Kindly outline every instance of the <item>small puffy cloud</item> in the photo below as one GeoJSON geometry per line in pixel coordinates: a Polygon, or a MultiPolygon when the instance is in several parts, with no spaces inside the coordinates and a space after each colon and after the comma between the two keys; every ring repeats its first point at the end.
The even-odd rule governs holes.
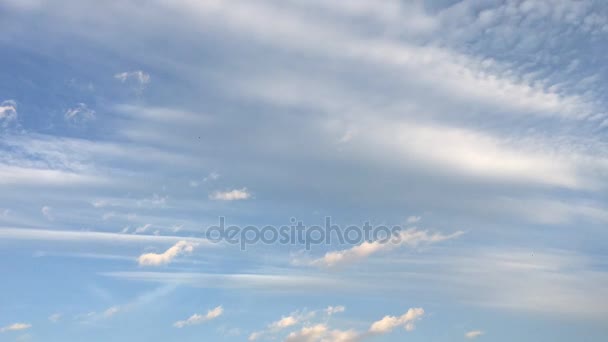
{"type": "Polygon", "coordinates": [[[330,316],[336,313],[341,313],[345,311],[345,307],[343,306],[329,306],[324,310],[327,315],[330,316]]]}
{"type": "Polygon", "coordinates": [[[249,336],[249,340],[252,341],[256,340],[265,335],[273,335],[287,328],[295,326],[295,325],[305,323],[317,315],[320,311],[325,312],[328,316],[332,314],[328,311],[335,312],[339,312],[343,311],[343,307],[338,306],[334,307],[331,306],[326,309],[315,311],[296,311],[287,316],[283,316],[278,320],[269,324],[266,330],[254,332],[249,336]]]}
{"type": "Polygon", "coordinates": [[[138,259],[139,266],[155,266],[164,265],[170,263],[173,259],[182,254],[191,253],[194,249],[195,244],[187,241],[181,240],[171,247],[164,252],[159,254],[155,253],[148,253],[140,255],[138,259]]]}
{"type": "Polygon", "coordinates": [[[300,331],[290,333],[285,340],[285,342],[316,342],[320,340],[327,333],[328,329],[325,324],[318,324],[313,326],[307,327],[303,327],[300,331]]]}
{"type": "Polygon", "coordinates": [[[278,330],[286,328],[294,325],[298,322],[298,318],[293,316],[286,316],[288,317],[283,317],[279,320],[270,324],[269,328],[274,330],[278,330]]]}
{"type": "Polygon", "coordinates": [[[124,83],[128,81],[133,81],[137,83],[141,86],[144,86],[150,83],[151,78],[150,75],[140,70],[135,70],[137,71],[124,72],[118,73],[114,75],[114,78],[124,83]]]}
{"type": "Polygon", "coordinates": [[[91,109],[84,103],[78,103],[76,106],[67,110],[64,115],[65,120],[71,123],[76,124],[82,124],[95,119],[95,111],[91,109]]]}
{"type": "Polygon", "coordinates": [[[421,221],[422,217],[420,216],[409,216],[406,221],[410,224],[416,223],[420,221],[421,221]]]}
{"type": "Polygon", "coordinates": [[[244,200],[248,199],[252,196],[245,187],[241,189],[236,189],[228,191],[223,192],[217,191],[209,195],[209,198],[213,200],[231,201],[236,200],[244,200]]]}
{"type": "Polygon", "coordinates": [[[42,214],[47,220],[52,221],[54,218],[52,211],[52,208],[49,206],[44,206],[41,208],[41,212],[42,214]]]}
{"type": "Polygon", "coordinates": [[[16,121],[17,117],[17,106],[15,101],[11,100],[4,100],[0,105],[0,126],[6,127],[12,122],[16,121]]]}
{"type": "Polygon", "coordinates": [[[207,321],[215,319],[223,314],[223,307],[219,306],[215,308],[208,311],[206,315],[198,314],[193,314],[192,316],[185,320],[175,322],[173,326],[177,328],[182,328],[186,326],[200,324],[207,321]]]}
{"type": "Polygon", "coordinates": [[[408,331],[414,330],[415,327],[414,322],[419,319],[424,315],[424,310],[421,308],[410,308],[406,313],[398,317],[394,316],[386,316],[380,320],[373,323],[370,328],[368,332],[375,334],[383,334],[391,332],[395,327],[402,326],[408,331]]]}
{"type": "Polygon", "coordinates": [[[484,334],[484,332],[480,330],[474,330],[465,333],[465,337],[469,339],[473,339],[478,337],[484,334]]]}
{"type": "Polygon", "coordinates": [[[439,242],[458,237],[464,233],[462,231],[458,231],[452,234],[446,235],[439,233],[429,233],[425,231],[414,229],[410,229],[399,233],[400,234],[390,241],[371,241],[373,242],[366,241],[356,246],[349,249],[338,251],[328,252],[321,258],[312,261],[310,264],[325,267],[332,267],[353,262],[367,257],[380,251],[389,250],[403,245],[412,246],[416,246],[422,243],[430,244],[439,242]]]}
{"type": "Polygon", "coordinates": [[[62,316],[60,313],[55,313],[51,315],[48,318],[49,321],[55,323],[59,322],[61,320],[62,316]]]}
{"type": "Polygon", "coordinates": [[[21,331],[26,330],[32,327],[32,325],[31,324],[23,323],[15,323],[1,328],[0,329],[0,333],[2,333],[12,331],[21,331]]]}

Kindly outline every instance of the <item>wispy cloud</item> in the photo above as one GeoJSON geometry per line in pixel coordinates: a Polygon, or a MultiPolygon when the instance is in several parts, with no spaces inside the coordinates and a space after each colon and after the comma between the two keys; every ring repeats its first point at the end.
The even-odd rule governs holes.
{"type": "Polygon", "coordinates": [[[83,124],[96,118],[96,112],[88,107],[85,103],[79,103],[74,107],[70,108],[66,110],[64,116],[65,120],[71,123],[78,124],[83,124]]]}
{"type": "Polygon", "coordinates": [[[348,264],[358,260],[366,258],[381,251],[385,251],[402,246],[407,246],[414,247],[420,244],[429,244],[436,243],[455,238],[460,236],[465,233],[460,231],[447,235],[439,233],[430,233],[426,231],[414,229],[410,229],[399,233],[397,242],[389,241],[374,241],[370,242],[366,241],[359,245],[345,250],[329,252],[325,254],[322,258],[316,259],[309,263],[312,265],[327,267],[334,267],[339,265],[348,264]]]}
{"type": "Polygon", "coordinates": [[[484,332],[480,330],[475,330],[467,332],[466,332],[464,336],[469,339],[474,339],[484,334],[484,332]]]}
{"type": "Polygon", "coordinates": [[[132,234],[110,233],[106,232],[84,231],[56,230],[0,227],[0,239],[5,240],[55,241],[60,242],[89,243],[136,243],[140,244],[147,243],[178,243],[181,241],[185,241],[194,245],[211,245],[206,239],[198,238],[186,238],[179,236],[134,235],[132,234]]]}
{"type": "Polygon", "coordinates": [[[245,187],[240,189],[236,189],[227,191],[217,191],[209,195],[209,199],[216,200],[227,201],[244,200],[248,199],[252,196],[245,187]]]}
{"type": "Polygon", "coordinates": [[[125,82],[131,80],[138,83],[139,85],[144,86],[150,83],[151,79],[150,75],[140,70],[137,70],[133,71],[117,73],[115,73],[114,78],[124,83],[125,82]]]}
{"type": "Polygon", "coordinates": [[[0,328],[0,333],[8,332],[13,331],[20,331],[29,329],[33,326],[31,324],[25,323],[16,323],[0,328]]]}

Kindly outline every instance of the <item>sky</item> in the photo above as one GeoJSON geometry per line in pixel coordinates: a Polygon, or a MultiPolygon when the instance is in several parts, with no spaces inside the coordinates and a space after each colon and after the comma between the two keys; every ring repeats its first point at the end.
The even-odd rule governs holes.
{"type": "Polygon", "coordinates": [[[67,0],[0,0],[0,341],[187,341],[384,342],[399,341],[604,341],[608,339],[608,62],[608,6],[603,0],[349,0],[133,0],[111,1],[67,0]],[[377,237],[363,241],[316,243],[270,241],[241,245],[213,238],[209,231],[221,221],[237,227],[289,226],[298,221],[309,227],[330,221],[343,233],[349,226],[400,227],[398,243],[382,244],[377,237]]]}

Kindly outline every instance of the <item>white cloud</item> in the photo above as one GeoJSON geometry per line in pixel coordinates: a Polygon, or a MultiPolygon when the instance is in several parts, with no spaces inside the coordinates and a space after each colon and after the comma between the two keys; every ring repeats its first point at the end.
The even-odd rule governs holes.
{"type": "Polygon", "coordinates": [[[144,86],[150,83],[151,78],[150,75],[140,70],[135,71],[118,73],[114,75],[114,78],[124,83],[125,82],[129,80],[133,80],[139,84],[139,85],[144,86]]]}
{"type": "Polygon", "coordinates": [[[402,232],[397,235],[398,239],[384,242],[380,241],[364,242],[357,246],[345,250],[328,252],[321,258],[314,260],[309,264],[326,267],[332,267],[353,262],[370,256],[378,252],[392,249],[403,245],[415,247],[419,244],[424,243],[431,244],[459,237],[464,232],[460,231],[447,235],[436,233],[431,234],[425,231],[414,229],[410,229],[402,232]]]}
{"type": "Polygon", "coordinates": [[[96,118],[96,112],[88,107],[85,103],[78,103],[76,106],[67,110],[64,115],[65,120],[71,123],[78,124],[83,124],[96,118]]]}
{"type": "MultiPolygon", "coordinates": [[[[382,319],[373,323],[367,332],[358,332],[355,330],[331,330],[326,323],[309,324],[296,331],[290,333],[284,340],[284,342],[356,342],[364,340],[374,336],[389,333],[395,328],[401,326],[408,331],[412,331],[415,327],[414,323],[424,315],[424,310],[421,308],[410,308],[406,313],[398,317],[392,316],[386,316],[382,319]]],[[[262,334],[255,333],[250,336],[250,341],[258,339],[262,334]]],[[[344,307],[334,307],[338,309],[344,307]]]]}
{"type": "Polygon", "coordinates": [[[82,323],[91,323],[100,320],[108,319],[114,316],[119,313],[123,312],[127,309],[125,307],[117,306],[112,306],[100,312],[94,311],[89,312],[85,314],[80,314],[74,317],[82,323]]]}
{"type": "Polygon", "coordinates": [[[169,263],[175,258],[180,255],[191,253],[194,249],[195,244],[184,240],[178,242],[173,246],[168,249],[164,252],[159,254],[155,253],[149,253],[143,254],[139,256],[138,261],[139,265],[144,266],[155,266],[164,265],[169,263]]]}
{"type": "Polygon", "coordinates": [[[107,179],[95,175],[78,173],[67,171],[44,168],[24,167],[9,165],[0,165],[0,184],[10,184],[56,186],[60,185],[63,186],[89,185],[96,184],[103,184],[107,183],[107,179]]]}
{"type": "Polygon", "coordinates": [[[336,313],[341,313],[345,311],[345,307],[343,306],[329,306],[324,310],[327,315],[330,316],[336,313]]]}
{"type": "Polygon", "coordinates": [[[48,318],[49,321],[55,323],[60,321],[62,317],[62,314],[58,313],[51,314],[48,318]]]}
{"type": "Polygon", "coordinates": [[[299,331],[290,333],[284,341],[287,342],[315,342],[319,341],[326,333],[328,329],[325,324],[319,324],[312,326],[308,327],[304,327],[299,331]]]}
{"type": "Polygon", "coordinates": [[[369,329],[369,333],[379,334],[383,334],[391,332],[395,328],[399,326],[403,326],[407,331],[412,331],[415,327],[414,322],[419,319],[424,315],[424,310],[421,308],[410,308],[406,313],[398,317],[394,316],[386,316],[380,320],[373,323],[369,329]]]}
{"type": "Polygon", "coordinates": [[[419,222],[422,219],[421,216],[409,216],[406,221],[407,223],[411,224],[419,222]]]}
{"type": "Polygon", "coordinates": [[[248,341],[253,341],[258,340],[261,336],[262,338],[263,332],[254,332],[250,334],[248,338],[248,341]]]}
{"type": "Polygon", "coordinates": [[[465,337],[469,339],[473,339],[478,337],[484,334],[484,332],[479,330],[474,330],[465,333],[465,337]]]}
{"type": "Polygon", "coordinates": [[[216,180],[220,178],[220,174],[216,172],[210,172],[208,176],[204,177],[203,180],[205,182],[216,180]]]}
{"type": "Polygon", "coordinates": [[[54,220],[54,216],[52,212],[52,208],[48,206],[44,206],[41,208],[41,212],[42,214],[46,219],[50,221],[54,220]]]}
{"type": "Polygon", "coordinates": [[[258,339],[263,336],[268,335],[275,335],[279,332],[287,328],[292,327],[298,324],[306,323],[311,319],[316,316],[318,312],[323,311],[328,317],[333,313],[342,312],[345,307],[339,306],[334,307],[330,306],[326,310],[310,311],[296,311],[287,316],[283,316],[278,320],[273,322],[268,325],[266,330],[254,332],[249,336],[249,340],[252,341],[258,339]]]}
{"type": "Polygon", "coordinates": [[[141,226],[140,226],[135,229],[134,234],[139,234],[147,232],[148,230],[152,225],[150,224],[145,224],[141,226]]]}
{"type": "Polygon", "coordinates": [[[0,333],[2,333],[12,331],[20,331],[29,329],[33,326],[31,324],[23,323],[16,323],[0,328],[0,333]]]}
{"type": "Polygon", "coordinates": [[[283,329],[294,325],[298,323],[298,318],[297,318],[293,316],[285,316],[287,317],[282,317],[281,319],[270,324],[269,327],[270,329],[277,330],[283,329]]]}
{"type": "Polygon", "coordinates": [[[223,192],[219,191],[213,192],[215,193],[210,194],[209,198],[215,200],[229,201],[238,200],[244,200],[248,199],[252,196],[245,187],[241,189],[236,189],[228,191],[223,192]]]}
{"type": "Polygon", "coordinates": [[[121,308],[117,306],[113,306],[105,310],[102,315],[105,318],[109,318],[113,316],[121,311],[121,308]]]}
{"type": "MultiPolygon", "coordinates": [[[[9,240],[48,241],[61,241],[79,243],[79,242],[98,243],[108,243],[112,244],[119,243],[175,243],[184,240],[184,237],[176,236],[133,235],[117,233],[113,233],[86,231],[53,230],[43,229],[11,228],[0,227],[0,239],[9,240]]],[[[188,238],[185,240],[197,246],[203,244],[212,246],[207,240],[199,238],[188,238]]]]}
{"type": "Polygon", "coordinates": [[[0,105],[0,126],[6,127],[17,119],[17,106],[15,101],[11,100],[4,100],[0,105]]]}
{"type": "Polygon", "coordinates": [[[173,326],[177,328],[182,328],[186,326],[200,324],[207,321],[215,319],[223,314],[223,306],[219,306],[210,310],[205,315],[199,314],[193,314],[192,316],[185,320],[175,322],[173,326]]]}

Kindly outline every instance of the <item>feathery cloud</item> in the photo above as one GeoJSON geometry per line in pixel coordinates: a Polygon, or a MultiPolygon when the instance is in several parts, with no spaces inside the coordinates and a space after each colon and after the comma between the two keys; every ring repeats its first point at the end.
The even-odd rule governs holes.
{"type": "Polygon", "coordinates": [[[345,250],[328,252],[321,258],[313,260],[310,264],[313,265],[327,267],[332,267],[353,262],[367,257],[378,252],[392,249],[404,245],[414,247],[422,243],[431,244],[459,237],[464,233],[460,231],[447,235],[439,233],[431,234],[425,231],[414,229],[409,229],[405,231],[400,232],[396,241],[376,241],[370,242],[366,241],[359,245],[345,250]]]}
{"type": "Polygon", "coordinates": [[[484,332],[480,330],[474,330],[465,333],[465,337],[469,339],[473,339],[478,337],[484,334],[484,332]]]}
{"type": "Polygon", "coordinates": [[[15,323],[8,326],[0,328],[0,333],[2,333],[12,331],[19,331],[26,330],[32,327],[32,325],[31,324],[23,323],[15,323]]]}
{"type": "Polygon", "coordinates": [[[213,192],[215,193],[210,194],[209,198],[213,200],[231,201],[236,200],[244,200],[248,199],[252,196],[245,187],[241,189],[236,189],[228,191],[223,192],[219,191],[213,192]]]}
{"type": "Polygon", "coordinates": [[[133,80],[138,83],[142,86],[146,85],[151,82],[150,81],[151,79],[150,75],[140,70],[136,70],[136,71],[125,72],[114,74],[114,78],[124,83],[125,82],[129,80],[133,80]]]}
{"type": "Polygon", "coordinates": [[[88,107],[85,103],[78,103],[76,106],[67,110],[64,115],[65,120],[71,123],[76,124],[83,124],[89,121],[94,120],[96,116],[96,112],[88,107]]]}

